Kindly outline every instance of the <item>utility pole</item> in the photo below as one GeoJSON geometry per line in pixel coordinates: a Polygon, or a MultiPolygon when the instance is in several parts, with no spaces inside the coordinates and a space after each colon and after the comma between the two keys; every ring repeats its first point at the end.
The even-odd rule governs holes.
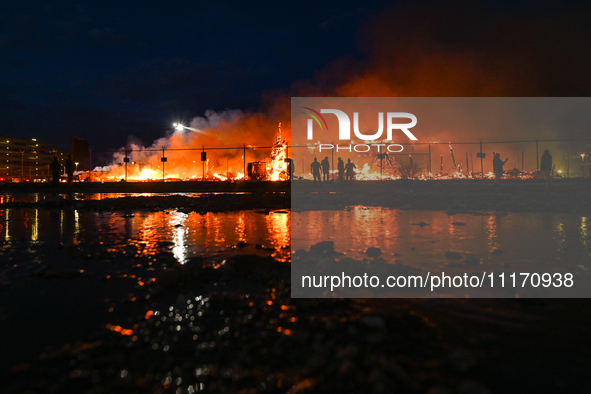
{"type": "Polygon", "coordinates": [[[163,145],[162,150],[162,159],[161,157],[162,165],[162,177],[163,183],[165,180],[165,163],[167,160],[167,158],[165,156],[165,149],[163,145]]]}
{"type": "Polygon", "coordinates": [[[128,155],[128,151],[129,150],[125,149],[125,156],[124,160],[125,166],[125,179],[126,183],[128,180],[128,176],[127,167],[129,160],[128,155]]]}
{"type": "Polygon", "coordinates": [[[483,160],[482,143],[482,137],[480,140],[480,149],[481,167],[481,176],[482,180],[484,178],[483,167],[483,160]]]}
{"type": "Polygon", "coordinates": [[[88,182],[91,182],[91,153],[92,149],[90,147],[89,150],[89,171],[88,169],[89,173],[88,182]]]}
{"type": "Polygon", "coordinates": [[[429,149],[428,154],[428,167],[429,177],[431,180],[432,176],[432,171],[431,154],[431,142],[429,139],[428,146],[429,149]]]}

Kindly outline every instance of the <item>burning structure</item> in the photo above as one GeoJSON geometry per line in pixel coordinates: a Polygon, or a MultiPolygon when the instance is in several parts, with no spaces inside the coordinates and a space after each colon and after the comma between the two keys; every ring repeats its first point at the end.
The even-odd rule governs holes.
{"type": "MultiPolygon", "coordinates": [[[[192,123],[195,127],[177,126],[171,135],[155,141],[151,147],[145,148],[136,143],[132,143],[127,147],[116,152],[110,165],[95,168],[92,174],[92,179],[98,181],[176,181],[195,180],[216,181],[261,180],[279,181],[289,179],[288,168],[288,141],[282,133],[281,122],[275,137],[275,143],[271,146],[261,146],[246,143],[236,146],[236,139],[233,135],[237,131],[234,127],[238,117],[241,125],[248,124],[250,118],[245,119],[241,114],[231,114],[228,119],[216,119],[217,113],[210,111],[206,113],[207,118],[196,118],[192,123]],[[187,134],[184,129],[191,130],[187,134]]],[[[246,142],[254,142],[253,135],[259,144],[263,139],[269,140],[269,129],[265,128],[264,133],[250,133],[240,130],[241,139],[246,142]]]]}

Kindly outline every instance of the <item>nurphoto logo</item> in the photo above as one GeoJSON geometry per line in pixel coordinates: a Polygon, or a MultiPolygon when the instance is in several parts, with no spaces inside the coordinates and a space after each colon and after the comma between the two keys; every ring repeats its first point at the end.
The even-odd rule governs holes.
{"type": "MultiPolygon", "coordinates": [[[[307,122],[307,140],[313,140],[313,136],[314,120],[319,127],[322,133],[328,132],[328,125],[322,114],[332,114],[336,116],[338,121],[339,126],[338,130],[339,140],[351,140],[351,122],[349,116],[343,111],[336,109],[320,109],[320,112],[308,107],[303,107],[307,112],[302,112],[312,117],[307,122]]],[[[393,141],[393,130],[401,130],[409,139],[414,141],[418,140],[415,136],[409,129],[417,125],[417,117],[411,113],[401,112],[388,112],[386,115],[386,140],[393,141]],[[410,123],[394,123],[394,119],[402,119],[400,118],[409,119],[410,123]]],[[[359,129],[359,112],[353,112],[353,130],[355,137],[363,141],[373,141],[380,140],[384,131],[384,112],[378,112],[378,126],[377,131],[373,134],[363,134],[359,129]]],[[[375,146],[379,152],[381,146],[386,146],[387,151],[394,153],[403,151],[403,146],[399,144],[360,144],[344,146],[336,144],[337,151],[343,150],[361,152],[367,152],[371,150],[371,146],[375,146]]],[[[319,144],[319,150],[329,150],[335,148],[334,144],[319,144]]]]}

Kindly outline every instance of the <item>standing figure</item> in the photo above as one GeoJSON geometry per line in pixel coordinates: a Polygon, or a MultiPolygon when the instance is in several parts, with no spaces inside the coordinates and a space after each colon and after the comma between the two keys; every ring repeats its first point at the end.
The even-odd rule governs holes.
{"type": "Polygon", "coordinates": [[[288,167],[289,178],[290,180],[294,178],[293,177],[295,171],[295,167],[294,160],[291,158],[289,158],[288,167]]]}
{"type": "Polygon", "coordinates": [[[503,167],[506,162],[507,162],[508,158],[504,161],[503,162],[500,158],[500,153],[496,153],[494,156],[493,161],[493,169],[495,176],[494,184],[499,186],[500,178],[502,177],[503,173],[503,167]]]}
{"type": "Polygon", "coordinates": [[[348,159],[348,161],[346,165],[345,166],[346,174],[345,172],[346,178],[346,180],[353,180],[355,175],[354,169],[356,168],[355,164],[351,162],[351,159],[348,159]]]}
{"type": "Polygon", "coordinates": [[[541,164],[540,168],[543,172],[545,176],[545,180],[546,184],[547,187],[552,184],[551,172],[552,170],[552,157],[549,152],[549,150],[545,150],[541,158],[541,164]]]}
{"type": "Polygon", "coordinates": [[[311,164],[311,171],[313,175],[314,179],[314,181],[321,181],[320,170],[321,164],[318,162],[316,156],[311,164]]]}
{"type": "Polygon", "coordinates": [[[325,159],[323,159],[321,163],[322,167],[322,174],[323,172],[322,179],[323,181],[327,181],[329,180],[329,176],[330,164],[327,156],[325,159]]]}
{"type": "Polygon", "coordinates": [[[59,160],[57,156],[54,156],[54,158],[50,165],[50,169],[52,173],[52,186],[57,186],[59,185],[60,175],[60,165],[59,160]]]}
{"type": "Polygon", "coordinates": [[[67,174],[68,184],[69,185],[73,182],[74,165],[72,161],[72,154],[69,154],[67,161],[66,159],[65,169],[67,174]]]}
{"type": "Polygon", "coordinates": [[[344,163],[341,157],[339,157],[338,160],[338,179],[339,181],[343,181],[344,175],[344,163]]]}

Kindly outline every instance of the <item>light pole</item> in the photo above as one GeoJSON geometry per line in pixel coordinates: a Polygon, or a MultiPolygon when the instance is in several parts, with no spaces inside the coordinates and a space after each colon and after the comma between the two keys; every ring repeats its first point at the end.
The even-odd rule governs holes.
{"type": "Polygon", "coordinates": [[[582,154],[581,155],[582,160],[581,169],[581,178],[584,178],[584,168],[585,156],[586,154],[584,153],[582,154]]]}

